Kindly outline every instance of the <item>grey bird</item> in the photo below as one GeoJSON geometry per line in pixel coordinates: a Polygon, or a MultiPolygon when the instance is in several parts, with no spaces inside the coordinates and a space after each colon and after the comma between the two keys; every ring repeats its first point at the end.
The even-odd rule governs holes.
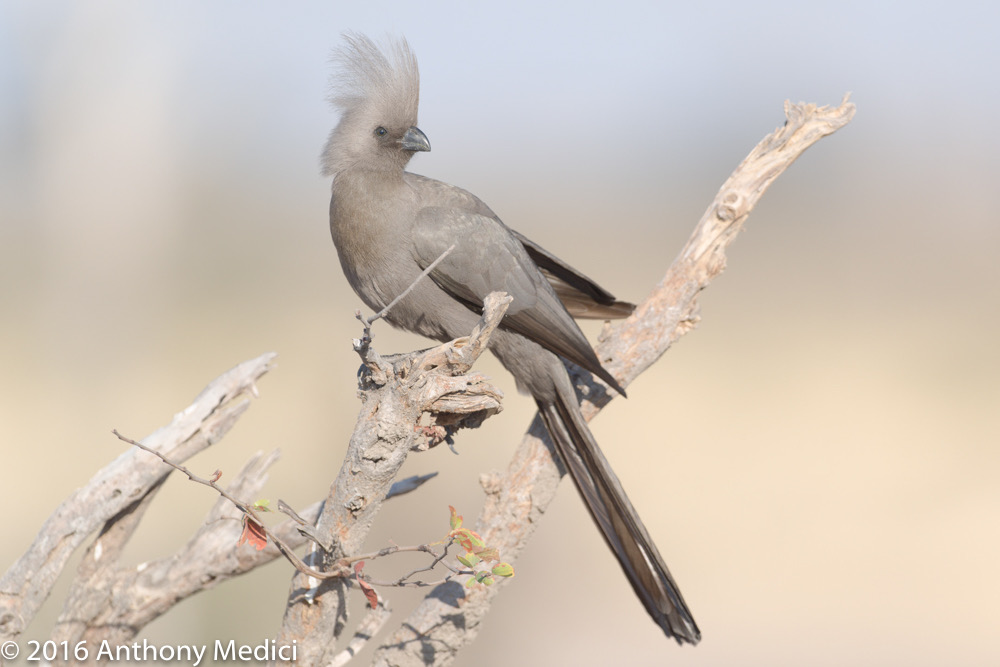
{"type": "Polygon", "coordinates": [[[483,299],[492,291],[505,291],[514,299],[490,342],[490,350],[514,376],[519,387],[534,397],[555,449],[646,610],[667,635],[680,642],[698,643],[701,634],[662,558],[586,424],[563,358],[591,372],[624,396],[622,387],[600,362],[573,317],[608,318],[628,316],[634,306],[619,301],[575,269],[504,224],[486,204],[464,189],[404,171],[414,153],[431,150],[427,136],[417,127],[419,78],[416,60],[405,40],[391,40],[383,51],[366,36],[345,35],[346,45],[337,55],[339,67],[331,100],[341,116],[323,152],[324,175],[333,177],[329,224],[341,264],[349,283],[367,306],[378,312],[414,283],[422,272],[454,244],[454,249],[385,316],[390,324],[443,342],[469,334],[481,314],[483,299]]]}

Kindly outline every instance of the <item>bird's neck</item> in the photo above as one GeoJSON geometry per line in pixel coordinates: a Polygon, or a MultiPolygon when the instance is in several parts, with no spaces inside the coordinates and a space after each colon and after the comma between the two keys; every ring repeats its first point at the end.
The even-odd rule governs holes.
{"type": "Polygon", "coordinates": [[[333,182],[331,208],[331,231],[339,247],[341,238],[364,239],[373,243],[378,237],[400,231],[386,227],[393,221],[399,219],[394,209],[410,200],[402,170],[390,171],[364,169],[356,167],[338,173],[333,182]]]}
{"type": "Polygon", "coordinates": [[[381,195],[388,194],[404,185],[404,171],[400,168],[386,169],[355,165],[340,172],[334,177],[333,188],[335,195],[338,189],[351,190],[370,193],[374,195],[381,195]]]}

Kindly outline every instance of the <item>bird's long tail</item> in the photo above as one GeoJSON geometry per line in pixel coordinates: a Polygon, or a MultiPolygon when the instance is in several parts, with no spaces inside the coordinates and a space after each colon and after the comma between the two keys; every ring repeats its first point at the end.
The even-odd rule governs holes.
{"type": "Polygon", "coordinates": [[[700,632],[670,572],[616,476],[584,421],[574,394],[570,398],[562,389],[553,403],[537,401],[542,418],[559,454],[605,539],[615,554],[630,583],[650,615],[666,634],[677,641],[695,644],[700,640],[700,632]]]}

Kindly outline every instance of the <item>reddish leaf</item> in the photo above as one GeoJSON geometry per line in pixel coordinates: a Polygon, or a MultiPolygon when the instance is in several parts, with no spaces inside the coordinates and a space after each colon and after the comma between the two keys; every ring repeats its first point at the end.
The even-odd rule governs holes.
{"type": "Polygon", "coordinates": [[[267,537],[265,529],[251,517],[244,515],[243,520],[243,529],[237,545],[241,546],[245,543],[249,543],[259,551],[264,549],[267,544],[267,537]]]}
{"type": "Polygon", "coordinates": [[[474,552],[475,548],[480,548],[484,546],[482,539],[477,533],[468,529],[459,529],[452,531],[451,537],[454,541],[461,546],[468,552],[474,552]]]}
{"type": "Polygon", "coordinates": [[[476,548],[472,551],[481,559],[487,561],[499,561],[499,551],[494,547],[484,547],[482,548],[476,548]]]}
{"type": "Polygon", "coordinates": [[[212,483],[216,482],[220,479],[222,475],[222,471],[217,469],[213,474],[213,475],[210,480],[212,483]]]}
{"type": "Polygon", "coordinates": [[[449,505],[450,513],[450,526],[452,531],[454,531],[461,528],[463,520],[463,516],[457,515],[457,512],[454,507],[449,505]]]}
{"type": "Polygon", "coordinates": [[[364,565],[364,561],[360,561],[355,564],[354,568],[357,581],[369,604],[372,609],[376,608],[379,600],[378,595],[374,588],[367,582],[362,579],[362,569],[364,565]]]}

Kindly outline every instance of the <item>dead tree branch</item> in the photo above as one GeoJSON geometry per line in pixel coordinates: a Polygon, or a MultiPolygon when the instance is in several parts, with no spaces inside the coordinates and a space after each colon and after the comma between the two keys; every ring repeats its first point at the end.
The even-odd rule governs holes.
{"type": "MultiPolygon", "coordinates": [[[[242,528],[240,511],[225,498],[220,498],[186,545],[171,556],[145,563],[136,568],[119,565],[118,557],[127,540],[125,522],[114,522],[88,547],[51,639],[73,643],[84,640],[90,645],[97,645],[104,640],[117,644],[129,643],[140,629],[171,609],[178,602],[274,559],[280,554],[271,544],[263,551],[234,548],[242,528]]],[[[267,470],[279,459],[276,451],[267,456],[257,454],[235,477],[226,492],[238,497],[249,497],[259,492],[267,482],[267,470]]],[[[271,530],[293,547],[305,541],[290,520],[271,530]]],[[[318,505],[304,511],[305,516],[315,518],[318,512],[318,505]]]]}
{"type": "MultiPolygon", "coordinates": [[[[87,551],[52,637],[56,641],[85,642],[95,646],[106,640],[115,645],[126,644],[143,627],[170,609],[179,601],[266,562],[272,558],[252,558],[260,550],[240,549],[236,538],[252,518],[266,536],[268,547],[278,552],[300,572],[309,577],[324,579],[349,576],[353,573],[350,565],[359,560],[370,560],[402,552],[425,552],[434,557],[431,566],[414,570],[395,581],[383,582],[364,577],[368,583],[384,586],[431,586],[441,582],[410,581],[416,574],[430,570],[447,556],[447,542],[440,555],[427,545],[408,547],[393,546],[376,552],[340,559],[331,570],[319,572],[305,565],[292,550],[310,536],[300,527],[307,520],[287,508],[301,529],[289,533],[287,521],[272,529],[266,527],[255,506],[239,498],[253,497],[267,482],[267,469],[279,458],[276,451],[264,460],[259,453],[236,477],[229,489],[223,489],[214,478],[202,478],[164,455],[114,431],[119,439],[152,454],[196,483],[212,488],[222,497],[188,545],[171,557],[144,564],[138,568],[120,566],[118,562],[121,551],[154,495],[149,493],[129,512],[118,521],[112,521],[87,551]]],[[[445,580],[457,575],[475,573],[442,563],[452,572],[445,580]]],[[[314,524],[319,513],[317,504],[305,512],[314,524]]],[[[373,611],[379,619],[388,618],[385,606],[373,611]]],[[[418,483],[424,477],[408,481],[407,487],[418,483]]]]}
{"type": "MultiPolygon", "coordinates": [[[[687,244],[654,290],[624,322],[603,339],[596,349],[605,366],[626,386],[660,357],[674,342],[697,325],[698,317],[697,295],[725,268],[725,251],[742,228],[749,214],[771,183],[811,145],[849,123],[856,109],[846,96],[839,107],[818,107],[813,104],[785,104],[786,123],[762,140],[728,178],[697,225],[687,244]]],[[[506,559],[516,559],[555,494],[562,474],[554,459],[543,427],[537,417],[511,460],[506,473],[484,476],[483,485],[488,498],[476,528],[486,541],[502,550],[506,559]]],[[[502,588],[502,581],[495,586],[465,589],[450,583],[436,588],[377,650],[374,665],[447,665],[475,637],[496,593],[502,588]]],[[[592,418],[613,396],[606,391],[593,391],[592,378],[576,375],[587,418],[592,418]]]]}
{"type": "MultiPolygon", "coordinates": [[[[342,469],[333,483],[313,535],[323,547],[323,552],[313,550],[314,566],[329,567],[339,559],[358,553],[397,473],[410,451],[432,447],[455,428],[477,426],[488,416],[499,411],[501,395],[480,373],[469,373],[474,362],[485,349],[490,335],[505,313],[511,297],[502,294],[490,294],[485,301],[483,317],[469,336],[419,353],[387,359],[377,356],[364,340],[355,342],[364,364],[360,381],[362,406],[342,469]]],[[[334,641],[344,631],[348,583],[343,580],[318,581],[299,574],[294,577],[278,644],[299,643],[298,664],[326,665],[336,658],[334,641]]]]}
{"type": "MultiPolygon", "coordinates": [[[[210,384],[189,407],[177,414],[171,423],[139,442],[117,435],[134,446],[94,477],[89,485],[71,495],[49,519],[28,551],[0,580],[0,627],[3,639],[14,638],[24,630],[48,594],[71,552],[96,530],[98,534],[85,553],[51,638],[56,641],[126,644],[143,627],[187,597],[284,555],[299,569],[318,578],[334,577],[358,558],[375,558],[404,551],[427,551],[437,564],[445,557],[426,546],[391,548],[346,559],[340,564],[334,557],[317,562],[332,569],[319,572],[306,566],[292,550],[313,538],[317,521],[325,536],[324,544],[336,544],[338,539],[319,519],[320,502],[298,514],[289,508],[282,510],[292,518],[267,531],[270,544],[262,551],[235,548],[242,528],[242,515],[254,515],[254,509],[239,499],[253,496],[267,481],[266,471],[277,459],[277,452],[264,459],[258,454],[225,490],[213,479],[200,478],[180,463],[222,438],[250,403],[240,398],[245,391],[256,395],[255,381],[268,370],[275,355],[268,354],[239,365],[210,384]],[[222,496],[186,546],[172,556],[133,567],[122,567],[119,557],[172,468],[180,471],[193,481],[211,487],[222,496]]],[[[406,449],[426,449],[457,428],[474,426],[500,409],[501,394],[477,374],[457,378],[450,375],[467,373],[484,348],[511,299],[503,295],[490,295],[483,318],[470,337],[385,363],[371,351],[378,363],[373,376],[393,377],[407,385],[425,425],[415,429],[416,421],[409,423],[412,442],[406,449]]],[[[432,477],[435,473],[393,482],[394,472],[386,476],[390,484],[379,491],[385,499],[410,492],[432,477]]],[[[412,580],[413,576],[430,568],[420,568],[382,586],[436,585],[412,580]]],[[[366,641],[360,633],[336,659],[341,661],[366,641]]],[[[389,614],[383,605],[366,622],[381,627],[389,614]]]]}
{"type": "MultiPolygon", "coordinates": [[[[134,448],[130,448],[62,503],[44,524],[29,550],[0,578],[0,639],[13,639],[22,633],[50,593],[55,582],[73,551],[93,532],[101,528],[105,542],[97,541],[91,555],[100,560],[105,547],[115,554],[131,535],[154,494],[172,469],[158,460],[134,448]]],[[[187,409],[177,414],[171,422],[143,440],[146,445],[182,462],[221,439],[250,404],[245,393],[256,395],[255,382],[269,370],[274,354],[268,353],[237,366],[208,385],[187,409]]]]}
{"type": "Polygon", "coordinates": [[[119,439],[160,458],[163,462],[187,476],[190,481],[212,488],[222,497],[227,500],[243,514],[243,521],[252,520],[286,559],[298,570],[309,576],[319,578],[343,577],[343,573],[333,572],[318,572],[307,566],[281,538],[268,531],[263,520],[254,506],[239,499],[218,484],[217,479],[221,472],[217,472],[215,478],[211,479],[203,478],[193,473],[189,469],[166,456],[136,441],[126,437],[116,430],[112,431],[119,439]]]}

